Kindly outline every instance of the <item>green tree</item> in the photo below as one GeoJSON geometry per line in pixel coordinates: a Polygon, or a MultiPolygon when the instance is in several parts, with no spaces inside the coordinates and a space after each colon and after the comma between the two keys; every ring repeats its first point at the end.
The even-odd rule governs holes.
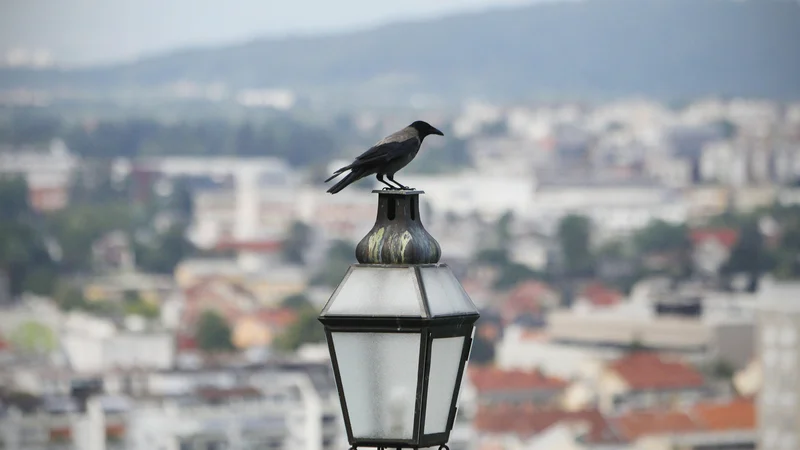
{"type": "Polygon", "coordinates": [[[132,225],[132,212],[128,203],[85,204],[73,206],[57,213],[50,220],[49,227],[60,245],[62,252],[61,268],[67,272],[83,272],[91,269],[92,244],[100,237],[111,231],[118,230],[129,231],[132,225]]]}
{"type": "Polygon", "coordinates": [[[172,274],[177,264],[179,263],[189,255],[195,252],[195,248],[191,242],[185,237],[185,226],[181,224],[175,224],[164,233],[155,235],[153,240],[149,242],[143,243],[138,242],[134,244],[134,249],[137,265],[145,271],[166,274],[172,274]]]}
{"type": "Polygon", "coordinates": [[[312,234],[312,229],[306,224],[299,221],[294,221],[291,226],[288,234],[282,245],[282,251],[284,260],[291,263],[300,264],[304,264],[304,255],[311,242],[312,234]]]}
{"type": "Polygon", "coordinates": [[[475,260],[478,262],[490,265],[501,266],[505,266],[509,264],[509,259],[507,250],[500,248],[487,248],[479,250],[475,256],[475,260]]]}
{"type": "Polygon", "coordinates": [[[470,362],[479,365],[491,364],[495,358],[495,347],[493,343],[476,332],[472,345],[470,356],[470,362]]]}
{"type": "Polygon", "coordinates": [[[205,310],[202,314],[197,324],[195,332],[195,337],[199,347],[206,351],[225,351],[234,349],[231,339],[231,327],[223,317],[215,311],[205,310]]]}
{"type": "Polygon", "coordinates": [[[300,311],[313,308],[313,306],[309,300],[305,295],[301,294],[294,294],[282,299],[281,306],[295,310],[300,311]]]}
{"type": "Polygon", "coordinates": [[[545,279],[545,275],[534,271],[527,267],[527,266],[515,263],[508,263],[500,268],[499,276],[494,283],[494,288],[500,290],[510,289],[521,282],[534,279],[537,280],[541,280],[545,279]]]}
{"type": "Polygon", "coordinates": [[[20,177],[0,177],[0,271],[8,277],[10,293],[15,296],[26,290],[41,294],[51,294],[56,273],[56,265],[51,256],[36,217],[28,204],[28,190],[26,181],[20,177]]]}
{"type": "Polygon", "coordinates": [[[147,301],[140,297],[138,293],[134,291],[128,291],[124,293],[123,310],[126,315],[138,315],[150,319],[158,317],[160,313],[160,309],[158,305],[153,302],[147,301]]]}
{"type": "Polygon", "coordinates": [[[678,251],[686,249],[690,246],[688,235],[688,230],[684,224],[673,224],[660,220],[653,220],[646,226],[635,233],[633,237],[633,241],[639,251],[644,254],[658,252],[678,251]]]}
{"type": "Polygon", "coordinates": [[[350,264],[355,263],[355,245],[346,241],[338,240],[331,243],[325,259],[325,264],[317,274],[312,278],[311,282],[315,285],[336,286],[343,278],[350,264]]]}
{"type": "Polygon", "coordinates": [[[591,221],[586,216],[572,215],[568,215],[561,220],[558,227],[558,236],[567,273],[573,276],[583,276],[590,275],[593,271],[593,259],[591,251],[591,221]]]}
{"type": "Polygon", "coordinates": [[[495,230],[498,246],[501,248],[507,248],[511,244],[512,238],[512,226],[514,218],[513,213],[509,211],[500,216],[495,225],[495,230]]]}
{"type": "Polygon", "coordinates": [[[749,279],[747,291],[756,292],[758,280],[763,273],[769,270],[769,259],[764,244],[763,237],[755,221],[751,221],[743,226],[740,232],[739,238],[732,250],[728,260],[721,269],[722,274],[728,276],[738,273],[746,273],[749,279]]]}
{"type": "Polygon", "coordinates": [[[44,324],[34,321],[27,321],[16,327],[10,336],[10,340],[16,349],[28,353],[48,353],[56,349],[57,345],[57,341],[55,335],[51,329],[44,324]]]}
{"type": "Polygon", "coordinates": [[[321,323],[317,320],[318,312],[312,309],[305,309],[300,313],[296,322],[292,325],[281,335],[276,340],[274,344],[277,348],[286,351],[291,351],[295,350],[305,343],[316,343],[325,341],[325,336],[324,329],[321,323]]]}
{"type": "Polygon", "coordinates": [[[781,222],[782,229],[778,246],[775,252],[775,275],[780,278],[790,279],[800,278],[800,208],[781,211],[781,222]]]}

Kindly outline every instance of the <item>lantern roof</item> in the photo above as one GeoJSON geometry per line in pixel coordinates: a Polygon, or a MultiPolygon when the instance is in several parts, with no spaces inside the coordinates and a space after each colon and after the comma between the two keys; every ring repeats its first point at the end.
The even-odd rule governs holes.
{"type": "Polygon", "coordinates": [[[395,265],[353,264],[342,281],[325,306],[320,316],[321,318],[350,317],[390,317],[427,319],[478,314],[478,310],[446,264],[414,265],[395,265]]]}

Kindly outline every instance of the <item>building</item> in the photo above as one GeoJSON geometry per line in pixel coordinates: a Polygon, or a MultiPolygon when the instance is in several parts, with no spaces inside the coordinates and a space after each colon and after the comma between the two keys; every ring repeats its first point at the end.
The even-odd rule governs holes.
{"type": "Polygon", "coordinates": [[[661,407],[672,407],[690,405],[704,397],[708,391],[705,379],[697,370],[682,362],[675,360],[668,360],[653,353],[641,351],[634,351],[607,365],[600,377],[598,388],[598,404],[603,412],[615,412],[636,409],[647,409],[661,407]]]}
{"type": "Polygon", "coordinates": [[[552,406],[557,405],[561,395],[568,384],[565,380],[554,377],[548,376],[537,370],[528,371],[518,370],[504,370],[488,367],[469,367],[467,372],[470,388],[475,390],[478,405],[525,405],[552,406]]]}
{"type": "Polygon", "coordinates": [[[609,419],[610,426],[617,432],[620,439],[630,444],[628,448],[650,450],[752,450],[756,448],[756,414],[753,400],[746,398],[734,398],[699,403],[689,408],[679,409],[656,409],[631,411],[609,419]]]}
{"type": "Polygon", "coordinates": [[[800,330],[800,282],[781,282],[767,279],[762,281],[759,292],[758,333],[757,341],[763,369],[763,386],[758,399],[759,448],[763,450],[797,449],[800,444],[800,376],[800,347],[798,341],[800,330]]]}
{"type": "Polygon", "coordinates": [[[33,148],[0,148],[0,176],[9,175],[16,175],[23,176],[27,181],[29,192],[29,200],[33,209],[46,212],[58,210],[66,206],[68,202],[68,193],[72,175],[78,167],[79,159],[71,153],[62,140],[53,140],[47,149],[33,148]]]}

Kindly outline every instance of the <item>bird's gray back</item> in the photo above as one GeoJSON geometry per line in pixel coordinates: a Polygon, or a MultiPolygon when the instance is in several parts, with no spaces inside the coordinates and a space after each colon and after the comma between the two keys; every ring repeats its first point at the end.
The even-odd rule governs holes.
{"type": "Polygon", "coordinates": [[[384,144],[396,142],[403,142],[415,138],[419,139],[419,133],[415,128],[411,127],[406,127],[398,131],[387,136],[381,140],[376,143],[373,147],[376,147],[384,144]]]}

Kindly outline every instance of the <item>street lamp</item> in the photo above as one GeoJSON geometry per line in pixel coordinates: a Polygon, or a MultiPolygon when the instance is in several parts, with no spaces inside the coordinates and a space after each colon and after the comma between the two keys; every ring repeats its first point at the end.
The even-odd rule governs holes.
{"type": "Polygon", "coordinates": [[[353,264],[321,312],[319,319],[324,326],[349,442],[352,449],[362,446],[384,448],[418,448],[438,445],[445,448],[455,419],[462,377],[468,360],[478,311],[448,267],[438,263],[441,253],[439,245],[422,226],[419,215],[419,191],[372,191],[379,194],[377,222],[356,248],[357,264],[353,264]]]}

